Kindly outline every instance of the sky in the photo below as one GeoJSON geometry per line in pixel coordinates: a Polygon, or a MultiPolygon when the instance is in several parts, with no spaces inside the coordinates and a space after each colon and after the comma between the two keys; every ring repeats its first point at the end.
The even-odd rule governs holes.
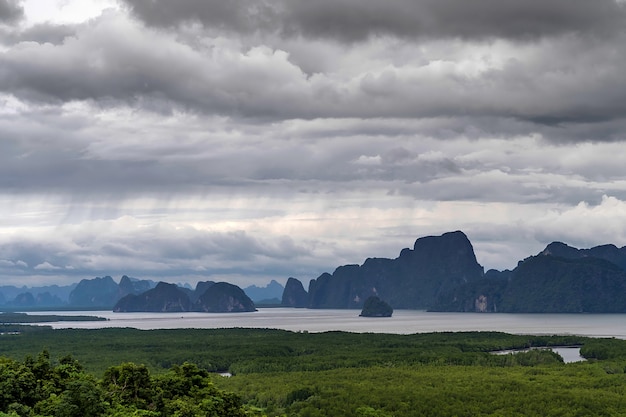
{"type": "Polygon", "coordinates": [[[361,264],[367,257],[394,257],[420,237],[462,229],[472,243],[479,263],[486,269],[511,269],[555,240],[583,249],[602,244],[626,245],[626,5],[617,0],[179,0],[0,0],[0,285],[67,284],[98,276],[127,276],[171,282],[226,281],[245,287],[296,277],[305,283],[344,264],[361,264]]]}

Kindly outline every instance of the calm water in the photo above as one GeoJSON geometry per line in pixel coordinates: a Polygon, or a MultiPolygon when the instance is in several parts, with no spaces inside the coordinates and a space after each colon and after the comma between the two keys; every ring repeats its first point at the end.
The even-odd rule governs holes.
{"type": "MultiPolygon", "coordinates": [[[[576,362],[585,361],[586,359],[580,355],[580,347],[551,347],[550,350],[554,351],[560,355],[565,363],[571,363],[576,362]]],[[[493,352],[491,353],[504,355],[509,354],[514,354],[520,352],[527,352],[528,348],[523,350],[505,350],[493,352]]]]}
{"type": "Polygon", "coordinates": [[[360,310],[318,310],[283,308],[261,308],[258,312],[244,313],[115,313],[108,311],[29,312],[29,314],[94,315],[107,318],[107,321],[91,322],[66,322],[46,323],[55,328],[82,328],[129,327],[146,330],[153,329],[192,328],[269,328],[299,331],[320,332],[333,330],[354,332],[393,333],[402,334],[449,331],[499,331],[516,334],[544,334],[577,335],[599,337],[614,337],[626,340],[626,314],[519,314],[439,313],[411,310],[395,310],[392,318],[369,318],[359,317],[360,310]]]}

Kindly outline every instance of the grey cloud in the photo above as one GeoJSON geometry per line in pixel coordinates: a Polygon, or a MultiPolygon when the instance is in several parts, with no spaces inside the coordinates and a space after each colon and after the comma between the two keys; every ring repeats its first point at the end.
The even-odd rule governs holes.
{"type": "Polygon", "coordinates": [[[204,1],[185,0],[172,4],[167,2],[143,1],[130,0],[125,2],[137,16],[141,17],[147,24],[157,26],[174,26],[186,22],[198,22],[210,27],[246,32],[253,32],[261,29],[270,30],[278,17],[278,10],[272,6],[270,1],[233,0],[227,2],[217,1],[202,2],[204,1]]]}
{"type": "MultiPolygon", "coordinates": [[[[580,158],[577,148],[571,150],[551,145],[537,134],[536,142],[530,139],[516,143],[516,136],[528,137],[532,124],[512,121],[490,131],[496,123],[490,119],[467,119],[410,121],[402,120],[319,120],[236,126],[233,122],[206,121],[212,127],[203,133],[203,118],[179,120],[172,115],[157,126],[151,126],[151,118],[141,121],[147,114],[136,113],[130,137],[125,121],[86,128],[90,118],[66,118],[61,114],[42,115],[31,111],[21,119],[12,117],[11,129],[7,129],[7,120],[0,119],[0,192],[26,195],[53,193],[76,196],[71,206],[80,206],[81,199],[110,200],[110,207],[96,214],[108,219],[122,214],[115,202],[144,195],[174,200],[185,195],[221,195],[290,198],[302,192],[327,200],[326,193],[340,194],[351,191],[383,190],[425,201],[462,199],[470,201],[549,202],[577,203],[589,195],[597,197],[605,193],[626,198],[620,182],[623,174],[618,143],[601,143],[580,158]],[[161,129],[165,126],[185,126],[185,131],[161,129]],[[511,136],[499,137],[499,131],[512,132],[511,136]],[[36,129],[37,124],[49,125],[48,129],[36,129]],[[527,146],[538,146],[541,150],[529,151],[527,146]]],[[[280,211],[264,214],[281,217],[280,211]]]]}
{"type": "Polygon", "coordinates": [[[75,35],[77,29],[76,26],[68,25],[61,25],[49,23],[41,23],[33,26],[29,26],[21,30],[6,30],[0,42],[9,45],[13,45],[22,42],[35,42],[40,44],[51,43],[49,44],[59,45],[67,38],[75,35]]]}
{"type": "MultiPolygon", "coordinates": [[[[608,42],[572,36],[527,46],[514,58],[474,74],[465,74],[453,54],[447,61],[435,59],[376,68],[361,68],[355,75],[342,68],[309,76],[289,59],[289,53],[266,46],[244,50],[232,45],[194,47],[158,31],[143,30],[122,16],[110,13],[89,25],[78,28],[74,36],[65,38],[62,44],[21,43],[0,55],[0,83],[4,91],[31,102],[56,103],[78,100],[91,101],[104,108],[124,104],[166,114],[181,109],[192,112],[226,115],[234,118],[276,120],[284,119],[347,118],[457,118],[462,117],[524,120],[538,126],[564,126],[604,122],[623,117],[626,112],[626,76],[623,69],[626,64],[626,54],[614,53],[625,49],[626,34],[617,35],[608,42]]],[[[589,134],[598,140],[605,140],[600,129],[589,134]]],[[[614,140],[620,134],[611,132],[608,140],[614,140]]]]}
{"type": "Polygon", "coordinates": [[[217,274],[247,274],[251,276],[263,274],[275,274],[274,278],[281,279],[288,275],[292,262],[313,262],[314,256],[310,248],[285,236],[259,237],[240,231],[222,233],[201,231],[190,228],[175,230],[165,227],[155,229],[147,227],[125,232],[117,229],[113,232],[102,232],[92,235],[86,230],[78,233],[70,228],[59,227],[65,232],[45,238],[14,237],[0,242],[0,274],[14,277],[36,275],[56,276],[61,272],[72,282],[98,275],[116,275],[129,274],[136,277],[159,276],[165,279],[172,276],[193,275],[208,277],[217,274]]]}
{"type": "Polygon", "coordinates": [[[623,28],[624,9],[621,4],[613,0],[600,0],[592,2],[584,0],[480,0],[471,2],[455,0],[391,0],[387,1],[371,0],[292,0],[260,1],[256,0],[218,1],[183,0],[175,3],[146,0],[125,0],[135,14],[150,25],[169,26],[191,21],[199,22],[210,28],[217,28],[246,33],[271,31],[286,34],[338,39],[342,41],[361,41],[378,34],[405,37],[454,37],[478,39],[502,37],[512,39],[528,39],[577,32],[591,32],[600,33],[623,28]]]}
{"type": "Polygon", "coordinates": [[[24,11],[22,7],[17,0],[0,0],[0,23],[13,23],[21,19],[24,15],[24,11]]]}

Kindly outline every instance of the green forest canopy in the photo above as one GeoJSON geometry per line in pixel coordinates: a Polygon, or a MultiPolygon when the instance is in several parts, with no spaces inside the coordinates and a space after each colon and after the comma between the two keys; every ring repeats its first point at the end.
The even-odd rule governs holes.
{"type": "Polygon", "coordinates": [[[93,415],[190,415],[229,415],[304,416],[327,415],[356,416],[442,416],[615,415],[626,414],[626,341],[615,339],[596,339],[574,336],[524,336],[493,332],[439,333],[404,335],[344,333],[340,332],[306,333],[261,329],[189,329],[141,331],[132,329],[64,330],[25,326],[9,329],[20,333],[0,335],[0,367],[3,382],[0,415],[71,416],[71,410],[92,410],[93,415]],[[564,364],[559,356],[551,351],[537,350],[512,355],[491,355],[492,350],[558,345],[580,345],[582,354],[591,359],[583,363],[564,364]],[[225,378],[208,371],[230,371],[234,377],[225,378]],[[229,407],[225,414],[211,414],[219,405],[229,407]],[[24,381],[22,385],[6,385],[7,381],[24,381]]]}

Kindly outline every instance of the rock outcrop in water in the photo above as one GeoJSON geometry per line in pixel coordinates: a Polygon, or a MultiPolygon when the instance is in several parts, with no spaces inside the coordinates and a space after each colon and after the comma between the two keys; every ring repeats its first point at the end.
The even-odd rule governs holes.
{"type": "Polygon", "coordinates": [[[391,317],[393,313],[393,308],[387,303],[379,298],[375,296],[370,296],[365,302],[362,310],[359,316],[366,317],[391,317]]]}
{"type": "Polygon", "coordinates": [[[212,312],[248,312],[256,310],[254,303],[245,293],[241,288],[235,285],[224,282],[218,282],[208,288],[204,294],[200,296],[193,306],[193,311],[212,312]]]}
{"type": "Polygon", "coordinates": [[[255,306],[251,299],[237,286],[223,282],[213,283],[203,283],[196,288],[207,289],[193,303],[188,292],[174,284],[159,282],[156,287],[141,294],[130,294],[119,300],[113,308],[114,312],[187,312],[191,311],[204,312],[236,312],[255,311],[255,306]]]}

